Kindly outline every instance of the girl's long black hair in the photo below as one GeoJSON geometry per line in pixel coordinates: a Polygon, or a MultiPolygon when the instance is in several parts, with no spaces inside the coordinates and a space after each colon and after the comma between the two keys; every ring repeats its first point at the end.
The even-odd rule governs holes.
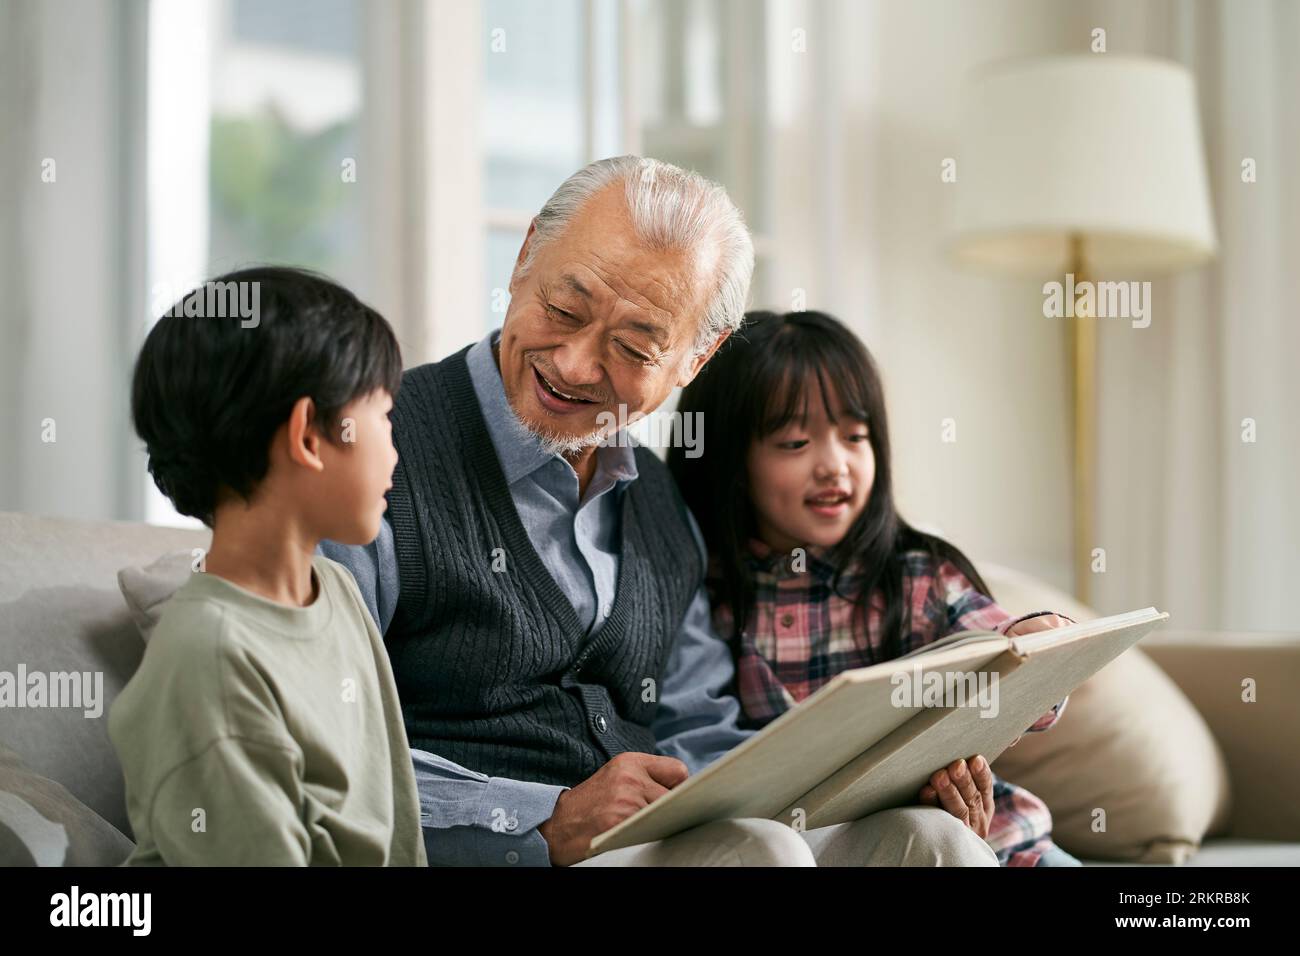
{"type": "Polygon", "coordinates": [[[886,660],[902,655],[910,628],[910,605],[904,593],[904,553],[918,549],[929,553],[935,574],[944,559],[950,560],[981,592],[992,597],[980,574],[960,550],[942,539],[913,528],[898,515],[894,501],[890,452],[883,387],[876,365],[863,343],[834,317],[816,310],[781,314],[759,311],[747,313],[743,326],[726,341],[681,396],[678,410],[684,414],[701,413],[704,439],[701,455],[688,458],[684,447],[671,448],[667,464],[701,528],[711,557],[717,559],[722,569],[713,598],[732,610],[733,634],[721,636],[735,643],[744,629],[754,597],[754,587],[744,565],[748,539],[758,537],[746,466],[750,444],[805,416],[810,385],[817,385],[829,419],[836,420],[831,398],[836,395],[845,412],[866,423],[875,460],[875,477],[866,506],[829,557],[836,569],[833,589],[856,604],[855,625],[865,634],[871,597],[878,588],[883,598],[882,640],[886,660]],[[861,573],[853,593],[843,593],[844,573],[852,567],[861,573]]]}

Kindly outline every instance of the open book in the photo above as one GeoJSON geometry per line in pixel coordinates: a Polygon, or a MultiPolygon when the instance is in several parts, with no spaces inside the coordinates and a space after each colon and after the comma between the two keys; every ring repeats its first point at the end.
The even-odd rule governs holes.
{"type": "Polygon", "coordinates": [[[1167,614],[1150,608],[1011,638],[989,632],[960,632],[888,662],[843,672],[714,763],[592,841],[588,855],[668,837],[695,826],[722,819],[759,817],[778,820],[805,830],[851,821],[879,810],[918,803],[918,793],[932,773],[956,759],[982,753],[990,763],[1039,718],[1073,690],[1167,618],[1167,614]]]}

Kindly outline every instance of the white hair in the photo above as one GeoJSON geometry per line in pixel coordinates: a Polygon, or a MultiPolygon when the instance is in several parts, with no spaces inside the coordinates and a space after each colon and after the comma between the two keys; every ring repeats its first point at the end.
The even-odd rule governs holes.
{"type": "Polygon", "coordinates": [[[535,231],[526,256],[519,266],[520,275],[527,272],[539,250],[562,233],[587,200],[605,187],[622,181],[626,186],[625,196],[634,231],[641,240],[657,249],[683,249],[694,253],[699,263],[708,264],[712,277],[703,320],[693,348],[696,353],[705,351],[723,332],[734,332],[742,324],[754,266],[753,244],[742,215],[721,186],[696,173],[655,159],[627,155],[594,161],[573,174],[558,187],[533,220],[535,231]]]}

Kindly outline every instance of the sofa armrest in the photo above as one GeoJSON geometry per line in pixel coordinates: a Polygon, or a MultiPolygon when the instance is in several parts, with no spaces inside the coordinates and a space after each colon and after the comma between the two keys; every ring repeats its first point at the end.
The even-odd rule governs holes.
{"type": "Polygon", "coordinates": [[[1157,631],[1140,642],[1140,646],[1174,681],[1198,709],[1223,750],[1231,778],[1232,798],[1229,832],[1233,837],[1300,841],[1300,761],[1296,758],[1300,733],[1300,634],[1224,632],[1157,631]],[[1246,679],[1254,680],[1254,702],[1244,700],[1246,679]]]}

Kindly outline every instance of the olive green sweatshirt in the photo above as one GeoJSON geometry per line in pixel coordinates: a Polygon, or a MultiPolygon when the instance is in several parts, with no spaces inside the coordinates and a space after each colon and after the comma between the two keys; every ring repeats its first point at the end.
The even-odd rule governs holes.
{"type": "Polygon", "coordinates": [[[295,608],[269,601],[215,575],[197,572],[167,601],[139,668],[110,709],[108,730],[124,769],[128,812],[138,846],[126,864],[213,865],[426,865],[417,788],[396,688],[384,644],[346,568],[317,554],[312,561],[318,596],[309,607],[295,608]]]}

